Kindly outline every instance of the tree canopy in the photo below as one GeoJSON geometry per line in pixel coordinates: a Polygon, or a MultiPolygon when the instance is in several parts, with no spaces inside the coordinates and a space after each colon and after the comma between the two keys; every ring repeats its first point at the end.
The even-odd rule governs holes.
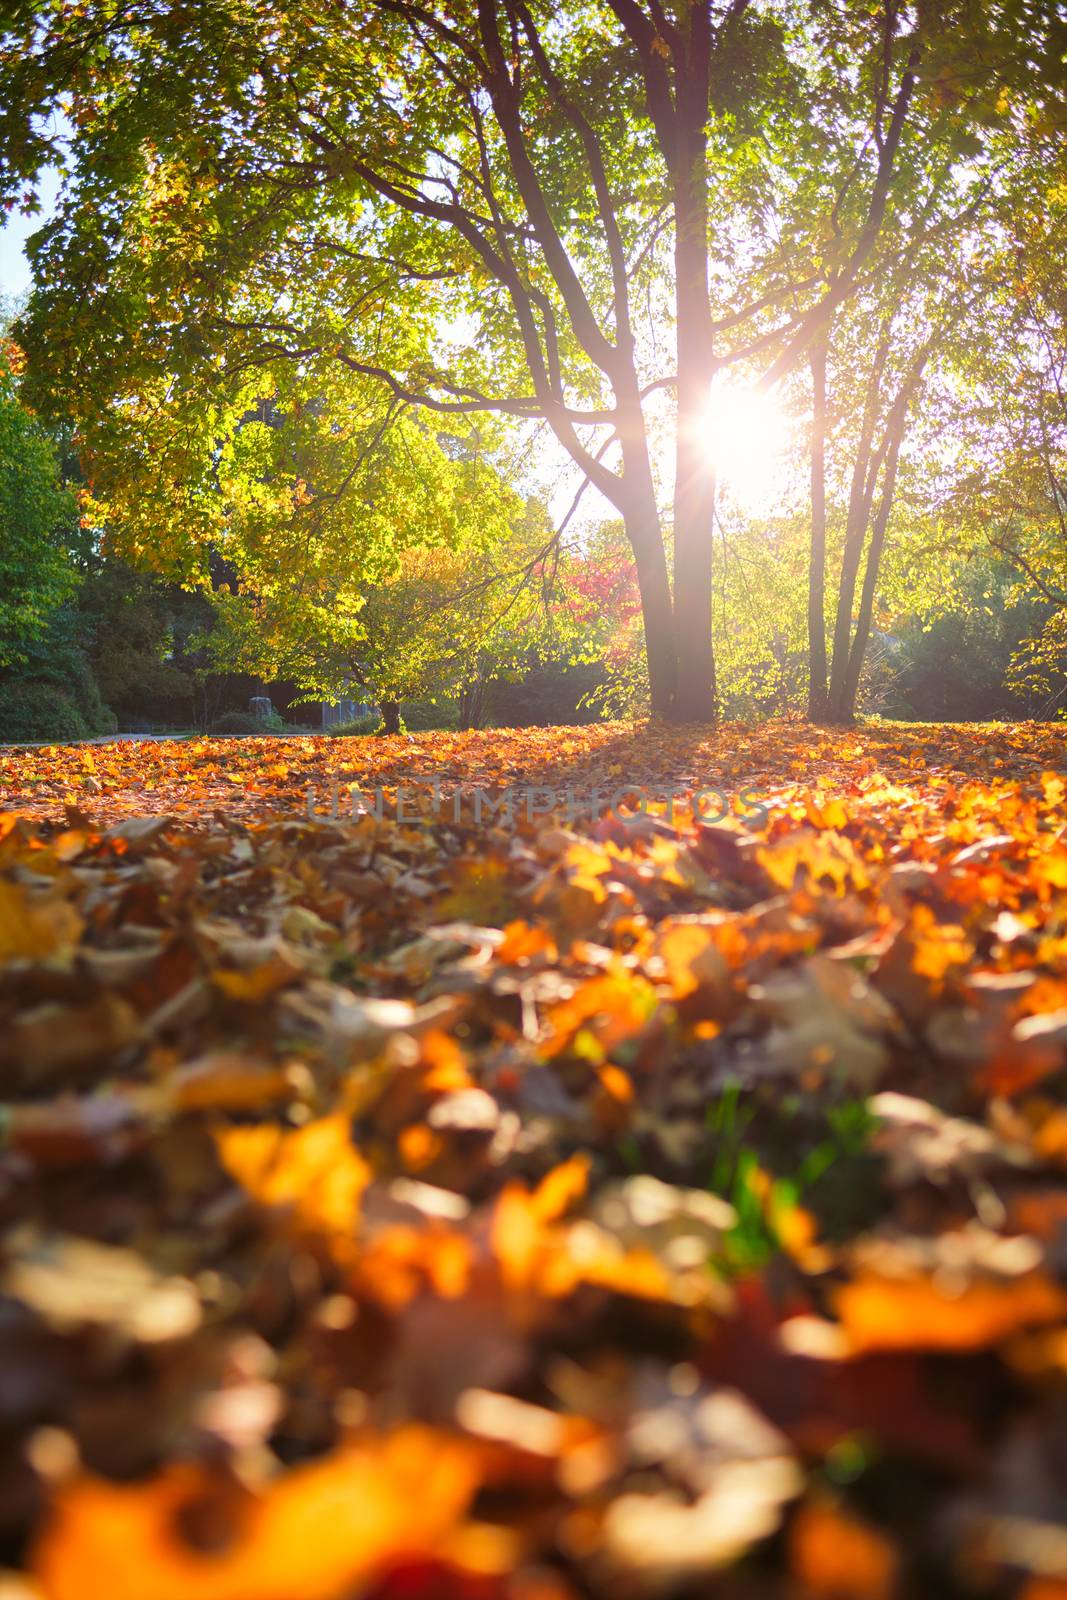
{"type": "MultiPolygon", "coordinates": [[[[337,494],[359,434],[432,412],[463,422],[483,413],[547,429],[566,458],[621,514],[637,568],[653,710],[675,720],[713,715],[712,559],[716,488],[707,450],[709,392],[731,367],[767,384],[796,373],[862,296],[876,322],[880,286],[902,286],[938,252],[961,252],[954,225],[996,215],[1020,141],[1055,143],[1062,133],[1063,16],[1041,0],[938,0],[924,6],[782,3],[530,5],[527,0],[445,4],[373,0],[358,17],[336,4],[70,5],[57,1],[17,12],[4,37],[3,179],[12,194],[64,143],[42,114],[60,103],[73,130],[66,198],[33,247],[39,285],[25,335],[47,390],[62,370],[94,486],[137,552],[165,564],[218,541],[231,504],[266,496],[240,437],[250,410],[267,402],[289,417],[316,415],[337,462],[321,476],[337,494]]],[[[834,672],[845,683],[857,551],[893,490],[864,480],[850,522],[834,672]]],[[[912,309],[889,337],[904,382],[930,337],[912,309]]],[[[886,415],[877,472],[893,477],[893,425],[886,415]]],[[[379,537],[372,515],[360,537],[369,552],[379,537]]],[[[851,336],[877,349],[865,317],[851,336]]]]}

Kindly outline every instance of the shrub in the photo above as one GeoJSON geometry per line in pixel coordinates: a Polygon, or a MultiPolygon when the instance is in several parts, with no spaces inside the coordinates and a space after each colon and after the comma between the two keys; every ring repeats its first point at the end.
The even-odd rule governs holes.
{"type": "Polygon", "coordinates": [[[251,736],[286,732],[286,726],[281,717],[275,713],[267,717],[259,717],[247,712],[234,711],[223,714],[211,723],[208,730],[211,734],[227,734],[251,736]]]}
{"type": "Polygon", "coordinates": [[[433,700],[406,700],[402,705],[402,724],[405,729],[411,731],[421,731],[437,729],[455,729],[457,725],[457,710],[455,701],[450,699],[433,700]]]}
{"type": "MultiPolygon", "coordinates": [[[[401,732],[417,732],[440,729],[455,729],[457,725],[456,703],[452,700],[437,700],[405,700],[401,704],[401,732]]],[[[336,724],[327,730],[330,735],[344,737],[358,737],[380,732],[383,728],[383,719],[380,712],[376,709],[349,722],[336,724]]]]}
{"type": "Polygon", "coordinates": [[[330,736],[341,737],[361,737],[373,733],[381,724],[380,715],[376,712],[372,712],[348,722],[335,724],[327,730],[330,736]]]}
{"type": "Polygon", "coordinates": [[[550,662],[533,666],[518,679],[494,681],[488,688],[486,721],[491,725],[513,727],[536,726],[579,725],[595,722],[601,714],[599,702],[590,703],[590,698],[604,683],[604,669],[600,663],[581,663],[568,667],[559,663],[550,662]]]}
{"type": "Polygon", "coordinates": [[[156,575],[134,569],[114,556],[95,558],[76,598],[83,642],[104,700],[113,707],[125,727],[143,719],[163,726],[188,725],[193,714],[196,656],[190,649],[191,634],[210,623],[211,607],[203,595],[186,593],[156,575]]]}
{"type": "Polygon", "coordinates": [[[90,726],[72,698],[52,684],[39,681],[16,681],[0,684],[0,742],[29,742],[33,741],[68,742],[88,737],[91,732],[90,726]]]}
{"type": "MultiPolygon", "coordinates": [[[[45,633],[26,647],[23,662],[0,677],[0,698],[16,701],[20,693],[28,691],[32,706],[46,710],[50,701],[64,701],[74,707],[80,720],[80,731],[66,737],[83,737],[114,732],[118,723],[111,709],[104,701],[82,642],[81,620],[73,607],[63,606],[53,613],[45,633]]],[[[39,710],[32,714],[39,721],[39,710]]],[[[41,737],[50,738],[53,734],[45,733],[41,737]]]]}

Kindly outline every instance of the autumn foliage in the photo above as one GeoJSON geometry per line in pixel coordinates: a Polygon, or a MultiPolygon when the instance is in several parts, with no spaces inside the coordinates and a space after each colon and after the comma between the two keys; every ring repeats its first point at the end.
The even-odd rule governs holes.
{"type": "Polygon", "coordinates": [[[1067,1377],[1067,1112],[1067,825],[1064,736],[1049,726],[872,728],[833,734],[785,723],[703,733],[626,725],[360,740],[194,740],[0,752],[0,1057],[3,1085],[0,1425],[7,1443],[0,1516],[8,1595],[53,1600],[609,1600],[651,1594],[768,1598],[1045,1595],[1064,1592],[1062,1398],[1067,1377]],[[541,797],[506,820],[472,802],[525,784],[541,797]],[[618,811],[577,818],[566,796],[615,795],[618,811]],[[357,804],[331,819],[330,784],[357,804]],[[635,812],[640,789],[675,793],[635,812]]]}

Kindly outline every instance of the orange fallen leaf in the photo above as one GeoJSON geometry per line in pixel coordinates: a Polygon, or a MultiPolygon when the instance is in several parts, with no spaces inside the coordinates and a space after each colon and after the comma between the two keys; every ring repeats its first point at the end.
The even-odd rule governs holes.
{"type": "Polygon", "coordinates": [[[60,1492],[31,1558],[31,1571],[49,1600],[240,1600],[341,1600],[393,1558],[432,1553],[460,1524],[478,1484],[478,1453],[467,1442],[413,1425],[381,1438],[372,1437],[344,1446],[322,1460],[284,1474],[259,1493],[240,1492],[193,1465],[176,1464],[143,1485],[120,1485],[86,1477],[60,1492]],[[182,1535],[200,1511],[211,1518],[211,1544],[202,1550],[182,1535]]]}
{"type": "Polygon", "coordinates": [[[0,962],[47,957],[76,944],[82,932],[83,921],[72,906],[62,899],[32,896],[18,884],[0,878],[0,962]]]}
{"type": "Polygon", "coordinates": [[[812,1501],[800,1508],[789,1529],[789,1558],[791,1569],[807,1593],[830,1600],[887,1600],[895,1587],[900,1561],[896,1550],[885,1534],[834,1504],[812,1501]]]}
{"type": "Polygon", "coordinates": [[[354,1234],[361,1196],[371,1177],[370,1166],[351,1143],[348,1117],[336,1113],[291,1132],[271,1124],[217,1130],[216,1139],[220,1157],[227,1170],[261,1205],[290,1207],[298,1228],[348,1239],[354,1234]]]}
{"type": "Polygon", "coordinates": [[[947,1282],[939,1285],[936,1274],[898,1280],[868,1272],[836,1290],[834,1305],[854,1353],[881,1350],[964,1350],[985,1348],[1028,1326],[1054,1322],[1067,1316],[1067,1291],[1051,1281],[1043,1272],[1037,1270],[1006,1280],[974,1278],[956,1293],[947,1282]]]}

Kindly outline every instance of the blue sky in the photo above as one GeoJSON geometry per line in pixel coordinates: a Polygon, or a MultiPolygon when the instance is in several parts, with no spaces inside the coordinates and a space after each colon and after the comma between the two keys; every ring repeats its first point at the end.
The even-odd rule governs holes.
{"type": "Polygon", "coordinates": [[[29,278],[28,268],[22,248],[25,237],[37,220],[18,217],[8,222],[0,231],[0,295],[13,296],[20,293],[28,286],[29,278]]]}
{"type": "Polygon", "coordinates": [[[47,220],[59,186],[59,174],[53,170],[42,173],[37,190],[42,209],[33,216],[22,216],[17,210],[7,214],[0,226],[0,296],[13,296],[23,293],[30,285],[30,274],[24,251],[25,240],[47,220]]]}

